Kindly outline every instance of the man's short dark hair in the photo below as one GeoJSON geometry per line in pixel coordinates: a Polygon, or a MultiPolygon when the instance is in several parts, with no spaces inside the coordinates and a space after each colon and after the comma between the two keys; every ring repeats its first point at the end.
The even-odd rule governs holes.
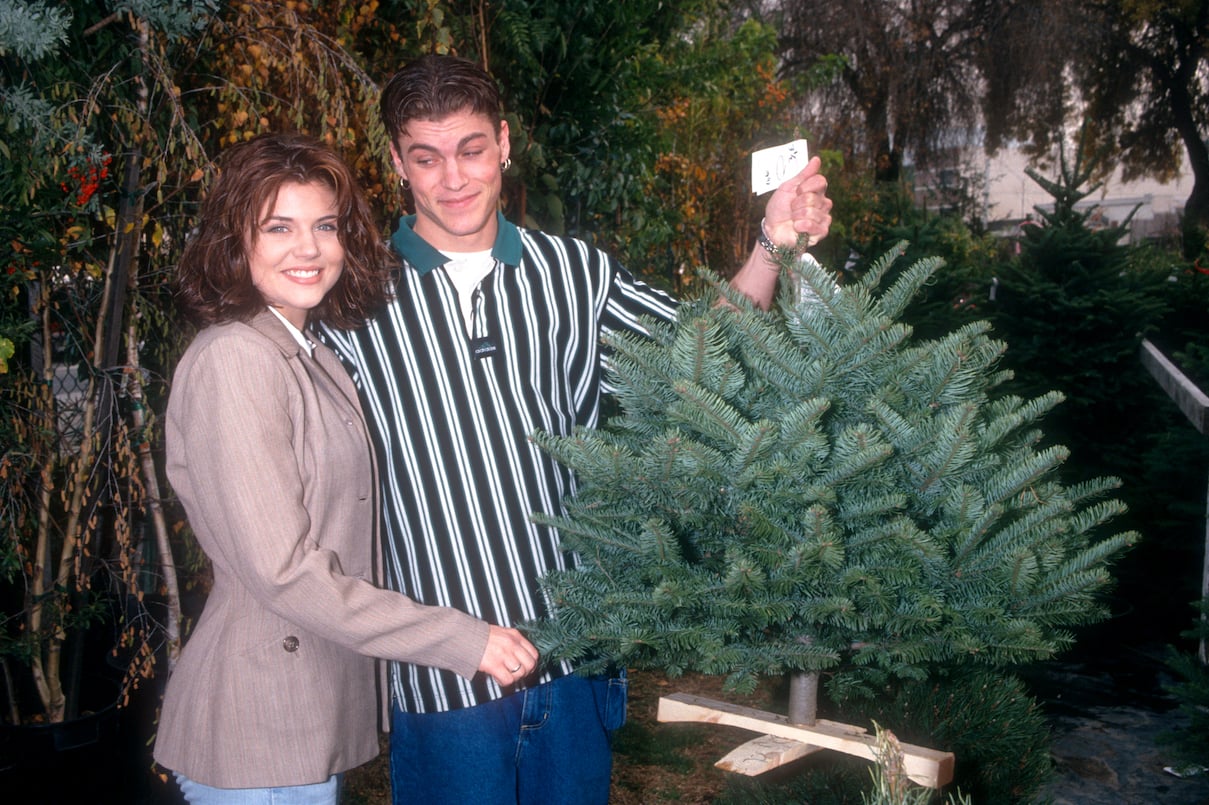
{"type": "Polygon", "coordinates": [[[410,120],[440,120],[465,110],[491,118],[498,134],[502,110],[499,89],[494,79],[482,68],[469,60],[449,55],[429,54],[411,61],[392,77],[382,90],[380,101],[381,119],[393,143],[397,142],[400,135],[405,133],[410,120]]]}

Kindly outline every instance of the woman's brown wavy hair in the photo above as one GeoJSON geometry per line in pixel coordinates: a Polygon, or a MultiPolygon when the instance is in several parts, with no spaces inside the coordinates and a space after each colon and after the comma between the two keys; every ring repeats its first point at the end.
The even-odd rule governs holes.
{"type": "Polygon", "coordinates": [[[344,250],[343,274],[321,303],[310,311],[309,321],[344,328],[359,326],[386,301],[391,274],[397,261],[375,224],[367,202],[347,164],[330,149],[310,137],[294,134],[265,134],[228,148],[219,158],[219,175],[202,204],[200,223],[187,244],[177,269],[177,301],[185,315],[200,326],[235,320],[248,320],[267,305],[250,277],[249,252],[258,235],[261,214],[275,203],[279,189],[286,183],[321,184],[334,192],[338,214],[338,238],[344,250]]]}

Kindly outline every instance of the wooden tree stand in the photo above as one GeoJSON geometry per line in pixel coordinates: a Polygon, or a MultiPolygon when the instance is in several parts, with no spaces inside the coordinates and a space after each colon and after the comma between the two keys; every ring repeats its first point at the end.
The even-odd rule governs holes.
{"type": "MultiPolygon", "coordinates": [[[[863,728],[809,717],[810,724],[792,723],[786,716],[688,694],[677,693],[660,698],[657,714],[658,722],[690,722],[723,724],[757,732],[763,735],[738,747],[715,764],[718,768],[750,776],[757,775],[823,749],[830,749],[878,762],[877,739],[863,728]]],[[[902,743],[902,769],[910,780],[922,786],[938,789],[952,780],[955,760],[953,753],[902,743]]]]}

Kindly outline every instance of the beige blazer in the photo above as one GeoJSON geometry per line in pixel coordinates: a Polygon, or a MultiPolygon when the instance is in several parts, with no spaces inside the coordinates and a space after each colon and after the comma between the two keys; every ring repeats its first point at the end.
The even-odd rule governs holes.
{"type": "Polygon", "coordinates": [[[166,416],[167,475],[213,568],[214,586],[167,687],[153,756],[160,764],[206,785],[233,788],[311,784],[374,758],[378,751],[376,657],[446,668],[471,678],[486,648],[488,624],[450,608],[420,606],[405,596],[375,587],[376,480],[368,437],[353,384],[331,351],[319,344],[311,358],[267,309],[249,323],[229,323],[204,329],[193,341],[176,370],[166,416]]]}

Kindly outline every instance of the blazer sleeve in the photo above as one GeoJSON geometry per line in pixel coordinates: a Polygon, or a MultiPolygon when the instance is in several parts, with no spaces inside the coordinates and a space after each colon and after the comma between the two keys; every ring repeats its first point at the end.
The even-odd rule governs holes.
{"type": "MultiPolygon", "coordinates": [[[[265,608],[314,634],[364,655],[445,668],[467,678],[473,677],[487,645],[489,624],[453,608],[421,605],[402,594],[376,587],[368,578],[345,574],[339,553],[326,546],[341,543],[340,539],[317,538],[316,528],[341,529],[354,522],[359,533],[342,535],[346,543],[371,555],[375,512],[370,509],[367,517],[341,518],[341,506],[315,497],[315,489],[305,489],[297,448],[301,427],[330,429],[330,424],[308,421],[314,402],[292,359],[266,339],[223,337],[202,346],[174,385],[168,419],[169,472],[203,548],[215,563],[220,563],[265,608]]],[[[334,495],[353,496],[353,490],[342,488],[338,462],[325,480],[334,495]]],[[[365,462],[371,461],[364,439],[352,448],[365,451],[365,462]]],[[[372,507],[374,495],[370,492],[358,505],[372,507]]],[[[333,434],[333,439],[351,436],[346,432],[333,434]]]]}

